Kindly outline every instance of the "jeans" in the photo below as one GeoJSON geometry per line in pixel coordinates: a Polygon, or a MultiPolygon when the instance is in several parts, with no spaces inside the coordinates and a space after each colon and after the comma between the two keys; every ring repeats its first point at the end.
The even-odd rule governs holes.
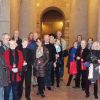
{"type": "Polygon", "coordinates": [[[18,84],[20,83],[16,82],[12,82],[12,83],[5,87],[4,88],[4,100],[19,100],[18,93],[18,84]]]}
{"type": "Polygon", "coordinates": [[[4,88],[2,87],[0,87],[0,100],[4,100],[4,88]]]}
{"type": "Polygon", "coordinates": [[[9,100],[13,100],[13,96],[12,89],[11,87],[9,98],[9,100]]]}
{"type": "Polygon", "coordinates": [[[50,87],[51,85],[51,73],[53,65],[53,62],[48,62],[47,69],[47,73],[45,79],[45,83],[47,87],[50,87]]]}
{"type": "Polygon", "coordinates": [[[4,100],[9,100],[10,96],[9,98],[11,86],[9,85],[7,86],[5,86],[4,89],[4,100]]]}

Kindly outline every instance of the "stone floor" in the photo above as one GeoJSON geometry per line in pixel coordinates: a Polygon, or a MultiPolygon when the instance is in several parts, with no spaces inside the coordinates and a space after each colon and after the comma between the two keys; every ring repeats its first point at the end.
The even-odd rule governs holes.
{"type": "MultiPolygon", "coordinates": [[[[68,78],[68,74],[67,71],[68,73],[66,66],[67,59],[65,57],[65,60],[64,67],[65,65],[64,70],[64,81],[62,81],[60,85],[60,88],[55,87],[57,86],[52,87],[52,90],[50,91],[49,92],[46,88],[45,93],[46,97],[44,98],[43,98],[40,96],[38,96],[36,95],[37,91],[37,87],[33,88],[32,86],[31,95],[31,100],[90,100],[95,100],[93,94],[93,86],[90,87],[90,97],[87,99],[85,98],[85,94],[84,91],[83,91],[80,89],[75,89],[71,88],[74,86],[74,81],[72,81],[72,83],[70,87],[67,87],[66,85],[66,81],[65,80],[69,79],[68,78]]],[[[100,100],[100,89],[99,89],[98,93],[99,99],[97,100],[100,100]]],[[[23,93],[23,97],[22,100],[25,100],[25,96],[23,93]]],[[[100,85],[98,86],[100,87],[100,85]]]]}
{"type": "MultiPolygon", "coordinates": [[[[40,97],[42,96],[38,96],[36,95],[37,89],[37,87],[33,88],[32,86],[31,96],[31,100],[91,100],[95,100],[93,94],[93,86],[91,86],[90,95],[91,96],[87,99],[85,98],[85,94],[84,91],[83,91],[80,89],[74,89],[72,88],[73,84],[69,87],[66,86],[66,82],[64,81],[62,81],[60,87],[60,88],[55,87],[57,86],[52,87],[52,90],[50,91],[49,92],[46,88],[45,93],[46,97],[44,98],[40,97]]],[[[97,100],[100,100],[100,89],[98,93],[99,95],[99,99],[97,100]]],[[[25,96],[23,93],[23,97],[22,100],[25,100],[25,96]]]]}

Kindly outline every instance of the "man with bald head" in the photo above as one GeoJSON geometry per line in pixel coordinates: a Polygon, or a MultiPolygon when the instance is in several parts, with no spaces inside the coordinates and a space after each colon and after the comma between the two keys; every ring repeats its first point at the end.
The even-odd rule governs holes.
{"type": "Polygon", "coordinates": [[[22,39],[19,37],[20,33],[18,30],[15,30],[13,34],[13,38],[12,39],[16,41],[17,45],[16,49],[17,47],[17,49],[22,51],[22,39]]]}

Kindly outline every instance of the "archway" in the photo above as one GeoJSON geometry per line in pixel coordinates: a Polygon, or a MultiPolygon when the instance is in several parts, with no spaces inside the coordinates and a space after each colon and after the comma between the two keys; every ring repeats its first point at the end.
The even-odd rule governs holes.
{"type": "Polygon", "coordinates": [[[56,33],[58,31],[56,30],[61,30],[63,33],[64,29],[64,24],[65,20],[64,13],[58,8],[54,7],[50,7],[45,10],[43,12],[41,16],[41,32],[44,34],[56,33]]]}

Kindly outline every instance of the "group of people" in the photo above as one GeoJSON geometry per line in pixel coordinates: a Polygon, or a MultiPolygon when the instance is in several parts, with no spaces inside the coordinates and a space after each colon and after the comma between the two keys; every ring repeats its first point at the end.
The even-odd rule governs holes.
{"type": "Polygon", "coordinates": [[[67,81],[67,86],[70,86],[72,79],[74,76],[75,86],[72,88],[80,88],[85,92],[86,96],[87,99],[90,95],[89,88],[89,86],[93,84],[94,88],[94,95],[95,99],[98,99],[98,85],[100,77],[100,43],[97,41],[93,41],[93,38],[89,38],[86,42],[86,40],[82,40],[82,36],[80,35],[78,35],[77,39],[78,40],[74,42],[73,47],[69,49],[68,61],[67,64],[69,74],[68,83],[67,81]]]}
{"type": "Polygon", "coordinates": [[[98,98],[98,81],[100,78],[100,45],[98,41],[93,41],[93,39],[89,37],[88,41],[83,40],[81,35],[77,35],[77,40],[74,42],[72,47],[68,50],[66,48],[66,42],[62,36],[62,35],[61,31],[57,31],[57,33],[55,34],[51,34],[42,36],[38,33],[34,33],[30,32],[27,38],[21,39],[19,36],[19,31],[15,31],[12,38],[8,33],[3,33],[2,36],[1,44],[0,49],[0,99],[3,100],[21,100],[23,92],[23,83],[25,83],[25,94],[26,100],[31,100],[30,96],[31,90],[31,85],[35,86],[36,85],[38,86],[37,95],[40,95],[41,97],[45,97],[45,93],[44,92],[46,87],[50,91],[56,82],[56,87],[59,88],[60,86],[60,81],[63,77],[64,71],[64,57],[68,56],[67,64],[69,76],[67,84],[67,86],[70,86],[73,77],[74,77],[75,85],[73,88],[80,88],[80,86],[84,92],[85,90],[86,98],[88,98],[90,94],[89,89],[89,87],[92,83],[94,86],[94,96],[97,100],[98,98]]]}
{"type": "Polygon", "coordinates": [[[37,79],[37,84],[38,88],[37,95],[39,95],[43,97],[45,97],[44,91],[46,87],[49,90],[51,90],[51,86],[53,86],[55,82],[55,78],[56,80],[56,85],[59,89],[60,84],[60,80],[62,79],[64,72],[64,57],[67,56],[66,43],[66,41],[62,38],[62,34],[61,31],[59,31],[55,34],[57,35],[52,34],[41,36],[37,33],[34,33],[30,32],[27,38],[21,39],[19,36],[19,31],[15,31],[12,38],[8,33],[3,33],[2,36],[1,44],[0,49],[0,99],[3,100],[21,100],[23,92],[23,84],[25,80],[25,94],[26,100],[31,100],[30,96],[31,90],[31,82],[34,86],[34,80],[35,79],[37,79]],[[33,83],[30,81],[33,80],[33,83]],[[35,78],[33,79],[32,77],[34,77],[35,78]]]}

